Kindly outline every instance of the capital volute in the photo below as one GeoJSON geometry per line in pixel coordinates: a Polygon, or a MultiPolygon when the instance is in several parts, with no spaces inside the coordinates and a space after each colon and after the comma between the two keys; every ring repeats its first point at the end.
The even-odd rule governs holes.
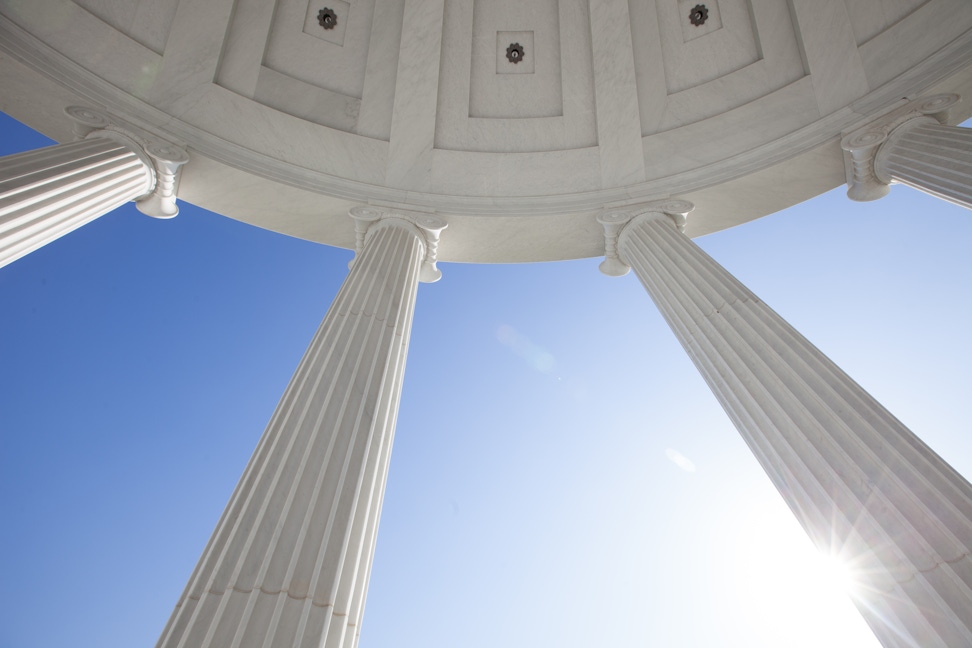
{"type": "Polygon", "coordinates": [[[617,208],[607,208],[598,213],[597,219],[604,229],[605,245],[605,259],[599,266],[600,271],[609,276],[624,276],[630,271],[630,265],[622,259],[619,249],[619,242],[626,227],[636,219],[665,219],[680,231],[684,230],[688,214],[695,209],[691,202],[679,199],[668,199],[617,208]]]}
{"type": "Polygon", "coordinates": [[[74,121],[74,132],[77,139],[106,138],[124,143],[142,160],[151,176],[151,181],[147,187],[144,195],[136,199],[136,207],[142,212],[152,217],[165,219],[174,217],[180,213],[176,201],[176,188],[181,167],[189,161],[189,156],[181,146],[160,139],[127,123],[99,110],[69,105],[64,112],[74,121]]]}
{"type": "Polygon", "coordinates": [[[369,237],[381,226],[391,226],[404,227],[417,235],[423,246],[424,256],[418,279],[424,283],[433,283],[441,279],[442,273],[437,267],[438,247],[441,233],[448,225],[447,221],[435,214],[374,206],[357,206],[350,209],[349,214],[355,222],[355,257],[349,264],[349,268],[353,267],[355,260],[361,253],[369,237]]]}
{"type": "Polygon", "coordinates": [[[847,194],[852,200],[861,201],[875,200],[886,195],[890,189],[891,178],[884,172],[880,163],[881,153],[899,136],[909,129],[923,123],[947,123],[949,109],[961,99],[958,94],[940,94],[911,101],[904,105],[883,115],[848,133],[841,139],[841,148],[846,152],[845,161],[848,189],[847,194]]]}

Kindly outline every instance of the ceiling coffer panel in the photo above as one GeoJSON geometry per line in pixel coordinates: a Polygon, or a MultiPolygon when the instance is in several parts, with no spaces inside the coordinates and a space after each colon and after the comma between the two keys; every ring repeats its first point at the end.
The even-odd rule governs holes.
{"type": "Polygon", "coordinates": [[[227,32],[226,41],[216,80],[219,85],[277,110],[331,128],[387,140],[393,96],[398,46],[401,30],[400,0],[387,2],[376,12],[374,0],[279,0],[274,4],[258,0],[237,0],[227,32]],[[376,29],[381,42],[371,43],[376,29]]]}
{"type": "Polygon", "coordinates": [[[674,94],[727,75],[761,59],[761,50],[749,0],[678,0],[677,3],[659,2],[656,6],[665,73],[667,94],[674,94]]]}
{"type": "Polygon", "coordinates": [[[881,33],[903,19],[930,0],[854,0],[847,3],[847,9],[851,23],[858,45],[862,45],[881,33]]]}
{"type": "Polygon", "coordinates": [[[596,140],[590,22],[586,0],[538,0],[526,3],[513,0],[446,0],[435,140],[436,149],[502,153],[514,153],[565,150],[595,146],[596,140]]]}
{"type": "Polygon", "coordinates": [[[337,0],[278,0],[271,24],[268,41],[264,55],[263,66],[313,86],[355,98],[360,99],[363,91],[375,0],[355,0],[354,4],[337,0]],[[335,24],[330,28],[321,25],[318,17],[322,9],[328,9],[336,15],[335,24]]]}
{"type": "Polygon", "coordinates": [[[647,136],[691,124],[734,109],[777,91],[807,75],[787,0],[681,0],[674,2],[630,0],[629,4],[643,134],[647,136]]]}
{"type": "Polygon", "coordinates": [[[475,0],[473,4],[472,43],[468,117],[523,119],[535,117],[555,117],[563,115],[563,106],[558,5],[557,0],[538,0],[529,4],[507,0],[475,0]]]}
{"type": "Polygon", "coordinates": [[[180,0],[72,0],[78,5],[133,40],[158,54],[162,53],[180,0]]]}

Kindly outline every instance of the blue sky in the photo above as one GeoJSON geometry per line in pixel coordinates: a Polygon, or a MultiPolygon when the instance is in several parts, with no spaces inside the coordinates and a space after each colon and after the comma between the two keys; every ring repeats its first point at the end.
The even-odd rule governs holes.
{"type": "MultiPolygon", "coordinates": [[[[634,277],[607,278],[592,260],[500,266],[442,264],[443,281],[420,287],[396,438],[360,647],[524,647],[876,646],[840,588],[821,581],[810,544],[634,277]]],[[[172,221],[155,221],[126,206],[0,270],[0,557],[0,648],[153,646],[297,362],[345,275],[349,253],[254,228],[182,203],[182,214],[172,221]]],[[[872,204],[851,203],[841,189],[758,221],[696,241],[849,373],[963,474],[972,475],[969,308],[971,219],[967,211],[897,186],[888,197],[872,204]]],[[[7,118],[0,122],[0,155],[44,146],[48,141],[7,118]]]]}

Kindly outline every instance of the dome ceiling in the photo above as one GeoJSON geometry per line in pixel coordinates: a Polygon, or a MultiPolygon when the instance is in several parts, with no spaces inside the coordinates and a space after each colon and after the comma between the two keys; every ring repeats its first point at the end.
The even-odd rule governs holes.
{"type": "MultiPolygon", "coordinates": [[[[601,207],[678,196],[698,205],[686,231],[695,236],[762,216],[839,185],[845,180],[839,134],[919,93],[967,92],[972,85],[972,4],[964,0],[283,0],[131,0],[3,0],[0,4],[0,83],[18,92],[4,92],[0,108],[61,141],[71,138],[71,125],[60,111],[70,103],[101,108],[131,125],[189,147],[192,159],[182,176],[179,197],[238,219],[304,238],[351,248],[354,230],[345,215],[349,206],[366,202],[442,214],[451,224],[439,250],[443,260],[488,261],[541,260],[599,255],[604,242],[592,215],[601,207]]],[[[950,117],[953,123],[972,113],[965,100],[950,117]]]]}

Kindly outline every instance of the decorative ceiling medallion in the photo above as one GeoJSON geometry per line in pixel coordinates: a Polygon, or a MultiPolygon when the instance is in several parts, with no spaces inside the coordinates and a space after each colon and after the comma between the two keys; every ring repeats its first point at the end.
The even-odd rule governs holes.
{"type": "Polygon", "coordinates": [[[326,30],[334,29],[337,24],[337,15],[334,10],[327,7],[325,7],[318,12],[318,21],[321,27],[326,30]]]}
{"type": "Polygon", "coordinates": [[[525,54],[524,49],[519,43],[511,43],[506,50],[506,57],[511,63],[516,64],[522,60],[525,54]]]}
{"type": "Polygon", "coordinates": [[[708,18],[709,11],[706,6],[702,4],[697,4],[691,11],[689,15],[689,19],[692,25],[696,26],[700,26],[704,24],[708,18]]]}

